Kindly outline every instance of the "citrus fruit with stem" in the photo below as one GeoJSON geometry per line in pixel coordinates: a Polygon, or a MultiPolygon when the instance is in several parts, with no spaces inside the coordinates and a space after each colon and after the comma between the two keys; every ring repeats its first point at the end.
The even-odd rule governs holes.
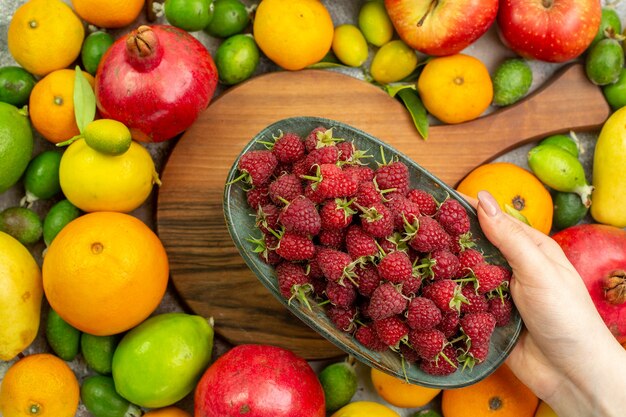
{"type": "Polygon", "coordinates": [[[489,191],[499,204],[502,210],[520,219],[520,215],[533,227],[547,234],[551,231],[553,212],[553,202],[549,192],[541,182],[530,172],[514,164],[506,162],[496,162],[479,166],[467,175],[457,186],[458,191],[470,197],[476,198],[479,191],[484,190],[489,191]]]}
{"type": "Polygon", "coordinates": [[[43,76],[53,71],[65,68],[71,64],[79,55],[84,37],[84,29],[82,23],[69,6],[60,0],[30,0],[18,8],[10,21],[7,40],[9,51],[17,63],[34,75],[43,76]]]}
{"type": "Polygon", "coordinates": [[[259,47],[269,59],[281,67],[288,70],[298,70],[320,61],[328,52],[331,48],[333,37],[333,23],[330,15],[323,3],[317,0],[263,0],[256,10],[253,28],[254,37],[259,47]]]}
{"type": "Polygon", "coordinates": [[[445,123],[455,124],[475,119],[481,115],[489,106],[493,97],[493,87],[489,72],[484,63],[475,57],[463,54],[456,54],[450,56],[434,58],[426,64],[417,82],[417,88],[424,105],[429,112],[438,119],[445,123]]]}
{"type": "Polygon", "coordinates": [[[120,28],[129,25],[137,19],[144,5],[144,0],[72,0],[72,4],[77,14],[86,21],[100,28],[120,28]]]}
{"type": "Polygon", "coordinates": [[[126,152],[131,147],[132,138],[130,130],[122,123],[116,120],[110,119],[99,119],[91,122],[87,125],[83,133],[86,144],[93,149],[108,155],[120,155],[126,152]]]}
{"type": "Polygon", "coordinates": [[[403,380],[385,373],[372,367],[371,372],[371,379],[374,387],[379,396],[389,403],[398,407],[409,408],[422,407],[427,404],[441,392],[441,389],[436,389],[410,384],[403,380]]]}
{"type": "Polygon", "coordinates": [[[53,355],[45,353],[28,355],[11,366],[4,377],[0,390],[0,412],[5,417],[28,417],[32,416],[51,417],[74,417],[78,407],[79,399],[79,385],[76,377],[68,365],[61,359],[53,355]]]}
{"type": "Polygon", "coordinates": [[[0,194],[14,185],[20,178],[27,167],[31,157],[33,149],[33,135],[26,110],[19,110],[15,107],[7,103],[0,102],[0,161],[3,161],[0,165],[0,194]]]}
{"type": "Polygon", "coordinates": [[[113,335],[132,328],[148,317],[159,304],[165,292],[169,271],[167,256],[159,239],[142,221],[130,215],[112,212],[97,212],[84,215],[72,221],[61,230],[49,247],[43,263],[43,278],[44,290],[52,308],[67,322],[81,331],[95,335],[113,335]]]}
{"type": "MultiPolygon", "coordinates": [[[[29,103],[29,110],[31,121],[36,130],[47,140],[53,143],[57,143],[72,138],[80,133],[75,119],[74,98],[75,70],[67,69],[52,72],[38,82],[32,90],[29,103]]],[[[95,80],[89,73],[82,73],[93,89],[95,80]]]]}
{"type": "Polygon", "coordinates": [[[144,147],[133,141],[128,151],[121,155],[113,156],[102,153],[88,146],[84,139],[79,139],[71,144],[64,153],[60,163],[59,176],[62,190],[67,199],[78,208],[86,212],[101,211],[110,211],[129,212],[137,208],[147,199],[151,192],[154,184],[159,182],[152,157],[144,147]]]}

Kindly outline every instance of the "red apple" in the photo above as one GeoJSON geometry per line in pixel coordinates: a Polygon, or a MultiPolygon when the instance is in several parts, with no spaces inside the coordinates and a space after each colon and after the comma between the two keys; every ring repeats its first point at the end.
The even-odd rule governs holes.
{"type": "Polygon", "coordinates": [[[456,0],[452,1],[436,0],[385,0],[385,5],[389,16],[398,34],[407,45],[427,55],[442,56],[456,54],[474,42],[487,31],[496,18],[498,7],[498,0],[456,0]]]}
{"type": "Polygon", "coordinates": [[[626,342],[626,231],[612,226],[596,224],[581,224],[563,230],[553,235],[553,239],[560,245],[569,260],[583,279],[596,308],[608,327],[621,344],[626,342]]]}
{"type": "Polygon", "coordinates": [[[596,35],[601,21],[601,6],[599,0],[501,0],[497,19],[500,36],[503,42],[514,51],[523,57],[552,62],[564,62],[575,58],[584,52],[596,35]]]}

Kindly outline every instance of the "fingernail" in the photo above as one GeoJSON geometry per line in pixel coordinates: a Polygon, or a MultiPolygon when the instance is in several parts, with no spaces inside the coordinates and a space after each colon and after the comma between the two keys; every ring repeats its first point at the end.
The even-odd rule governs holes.
{"type": "Polygon", "coordinates": [[[479,191],[477,197],[481,206],[485,212],[489,217],[494,217],[499,211],[500,213],[500,208],[498,204],[492,195],[487,191],[479,191]]]}

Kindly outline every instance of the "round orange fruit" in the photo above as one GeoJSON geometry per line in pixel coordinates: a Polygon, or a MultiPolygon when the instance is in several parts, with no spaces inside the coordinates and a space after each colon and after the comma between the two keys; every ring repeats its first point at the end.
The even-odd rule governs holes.
{"type": "Polygon", "coordinates": [[[492,374],[483,380],[475,384],[462,388],[450,390],[444,390],[442,397],[442,409],[444,417],[533,417],[539,401],[529,388],[522,384],[506,365],[502,365],[492,374]]]}
{"type": "MultiPolygon", "coordinates": [[[[50,73],[36,84],[31,93],[29,101],[29,113],[33,126],[44,138],[53,143],[57,143],[67,140],[80,133],[75,120],[74,97],[75,70],[67,69],[62,69],[50,73]]],[[[95,80],[89,73],[81,72],[93,88],[95,80]]]]}
{"type": "Polygon", "coordinates": [[[457,186],[458,191],[470,197],[476,198],[479,191],[484,190],[489,191],[499,204],[502,210],[525,222],[546,234],[550,233],[553,216],[553,203],[551,195],[542,183],[530,172],[514,164],[506,162],[496,162],[479,166],[467,175],[457,186]]]}
{"type": "Polygon", "coordinates": [[[105,28],[120,28],[128,25],[135,21],[141,12],[146,0],[72,0],[72,4],[77,14],[86,21],[98,27],[105,28]]]}
{"type": "Polygon", "coordinates": [[[379,396],[392,405],[397,407],[408,408],[422,407],[427,404],[441,392],[441,389],[435,389],[407,383],[403,380],[392,376],[376,369],[372,367],[371,372],[371,379],[374,387],[379,396]]]}
{"type": "Polygon", "coordinates": [[[44,290],[51,307],[67,322],[81,331],[95,335],[113,335],[127,330],[137,325],[149,316],[159,304],[166,290],[169,271],[167,255],[158,237],[140,220],[130,215],[114,212],[94,212],[77,218],[64,227],[49,247],[44,260],[42,269],[44,290]]]}
{"type": "Polygon", "coordinates": [[[77,411],[79,400],[79,385],[76,377],[71,369],[64,361],[53,355],[45,353],[40,353],[27,356],[13,364],[6,373],[0,387],[0,415],[7,417],[73,417],[77,411]]]}
{"type": "Polygon", "coordinates": [[[493,97],[493,87],[490,75],[485,65],[477,58],[462,53],[450,56],[434,58],[427,62],[417,82],[418,92],[428,112],[444,123],[454,124],[476,119],[489,107],[493,97]]]}
{"type": "Polygon", "coordinates": [[[144,413],[144,417],[191,417],[191,414],[176,407],[172,406],[171,407],[161,408],[162,409],[153,410],[145,414],[144,413]]]}

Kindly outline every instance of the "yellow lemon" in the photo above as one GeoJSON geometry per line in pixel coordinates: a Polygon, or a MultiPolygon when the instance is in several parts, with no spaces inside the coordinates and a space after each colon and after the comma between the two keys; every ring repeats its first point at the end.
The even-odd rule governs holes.
{"type": "Polygon", "coordinates": [[[424,387],[418,385],[410,384],[401,379],[394,377],[372,367],[371,372],[372,382],[378,394],[387,402],[395,406],[405,408],[412,408],[421,407],[427,404],[441,392],[441,389],[436,389],[424,387]]]}
{"type": "Polygon", "coordinates": [[[43,76],[55,70],[65,68],[71,64],[79,55],[84,37],[84,28],[82,23],[69,6],[60,0],[30,0],[18,8],[11,20],[8,31],[8,48],[11,54],[20,65],[33,74],[43,76]]]}
{"type": "Polygon", "coordinates": [[[330,417],[400,417],[398,413],[383,405],[375,402],[365,401],[358,401],[348,404],[337,411],[330,417]]]}
{"type": "Polygon", "coordinates": [[[253,28],[254,38],[261,50],[274,62],[283,68],[289,70],[297,70],[302,69],[321,60],[328,52],[332,45],[334,29],[332,20],[328,11],[320,0],[263,0],[256,10],[253,28]]]}
{"type": "Polygon", "coordinates": [[[67,199],[77,207],[86,212],[103,211],[129,212],[137,208],[147,199],[150,194],[154,183],[160,183],[154,165],[152,158],[146,149],[136,142],[132,142],[130,148],[124,154],[115,156],[105,154],[97,151],[88,146],[84,139],[80,139],[70,145],[62,156],[59,172],[59,177],[62,190],[67,199]]]}

